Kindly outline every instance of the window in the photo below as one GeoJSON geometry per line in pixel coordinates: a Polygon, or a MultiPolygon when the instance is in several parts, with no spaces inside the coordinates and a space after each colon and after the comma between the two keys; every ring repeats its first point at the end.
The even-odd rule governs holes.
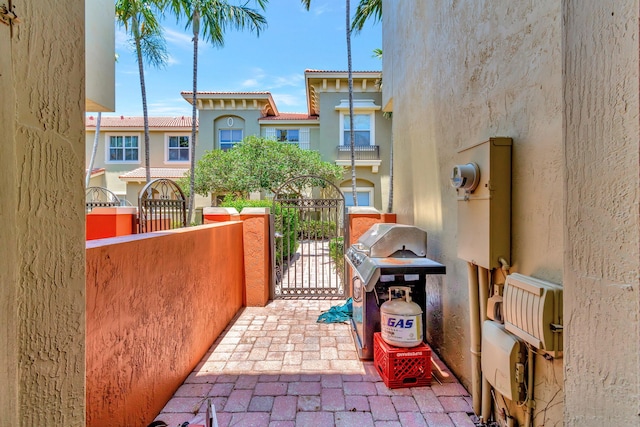
{"type": "Polygon", "coordinates": [[[220,149],[225,151],[230,149],[237,143],[242,141],[243,137],[243,131],[240,129],[219,129],[219,139],[220,149]]]}
{"type": "MultiPolygon", "coordinates": [[[[355,146],[368,146],[372,145],[371,130],[372,119],[371,114],[354,114],[354,138],[355,146]]],[[[350,145],[350,116],[347,114],[343,114],[343,138],[342,145],[350,145]]]]}
{"type": "Polygon", "coordinates": [[[190,137],[186,135],[172,135],[167,137],[167,162],[188,162],[190,159],[190,137]]]}
{"type": "Polygon", "coordinates": [[[276,137],[277,141],[286,142],[299,142],[300,140],[299,133],[299,129],[276,129],[276,137]]]}
{"type": "Polygon", "coordinates": [[[108,158],[110,162],[139,162],[139,151],[138,136],[132,135],[111,135],[109,138],[109,149],[108,158]]]}
{"type": "MultiPolygon", "coordinates": [[[[357,199],[359,207],[366,206],[373,206],[373,188],[366,189],[364,188],[356,188],[357,199]]],[[[346,188],[341,188],[342,193],[343,192],[345,200],[345,207],[354,206],[352,188],[350,187],[346,188]]]]}

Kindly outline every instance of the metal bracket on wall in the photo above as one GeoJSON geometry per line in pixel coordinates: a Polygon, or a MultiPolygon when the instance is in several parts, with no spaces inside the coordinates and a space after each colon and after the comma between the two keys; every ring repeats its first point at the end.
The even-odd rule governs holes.
{"type": "Polygon", "coordinates": [[[8,0],[8,5],[4,3],[0,3],[0,23],[7,25],[11,27],[11,35],[13,35],[13,25],[18,25],[21,21],[15,12],[15,6],[13,5],[11,0],[8,0]]]}

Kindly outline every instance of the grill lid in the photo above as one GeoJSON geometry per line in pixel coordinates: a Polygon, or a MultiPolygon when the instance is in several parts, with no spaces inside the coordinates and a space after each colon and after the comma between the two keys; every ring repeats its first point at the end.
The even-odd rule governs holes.
{"type": "Polygon", "coordinates": [[[374,258],[389,257],[393,256],[397,251],[409,251],[413,253],[413,256],[421,257],[425,257],[427,252],[427,232],[414,226],[397,224],[379,223],[374,225],[358,239],[358,243],[353,246],[358,250],[364,252],[369,256],[374,258]]]}

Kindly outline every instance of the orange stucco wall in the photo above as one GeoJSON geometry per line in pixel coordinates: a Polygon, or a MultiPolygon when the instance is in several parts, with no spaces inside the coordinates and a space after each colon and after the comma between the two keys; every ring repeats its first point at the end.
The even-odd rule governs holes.
{"type": "Polygon", "coordinates": [[[136,214],[119,214],[115,213],[105,214],[97,214],[91,213],[86,216],[86,240],[92,240],[120,236],[136,234],[136,214]]]}
{"type": "Polygon", "coordinates": [[[392,213],[351,213],[348,215],[349,219],[349,245],[354,243],[372,226],[377,223],[396,223],[396,214],[392,213]]]}
{"type": "Polygon", "coordinates": [[[263,214],[241,214],[240,216],[243,222],[244,230],[245,274],[245,280],[246,286],[245,305],[249,306],[262,307],[266,305],[269,299],[270,283],[271,271],[269,239],[269,213],[263,214]]]}
{"type": "Polygon", "coordinates": [[[230,222],[154,233],[87,241],[86,262],[86,396],[88,426],[145,426],[154,418],[242,306],[244,282],[243,243],[243,226],[241,222],[230,222]]]}

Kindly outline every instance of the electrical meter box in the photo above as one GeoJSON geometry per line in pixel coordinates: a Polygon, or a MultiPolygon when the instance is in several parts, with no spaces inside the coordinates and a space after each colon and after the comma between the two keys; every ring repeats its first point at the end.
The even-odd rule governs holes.
{"type": "Polygon", "coordinates": [[[458,164],[452,167],[451,182],[457,193],[458,207],[458,257],[484,268],[491,269],[500,267],[499,258],[503,258],[510,264],[511,196],[511,160],[512,138],[496,137],[481,143],[458,150],[458,164]]]}

